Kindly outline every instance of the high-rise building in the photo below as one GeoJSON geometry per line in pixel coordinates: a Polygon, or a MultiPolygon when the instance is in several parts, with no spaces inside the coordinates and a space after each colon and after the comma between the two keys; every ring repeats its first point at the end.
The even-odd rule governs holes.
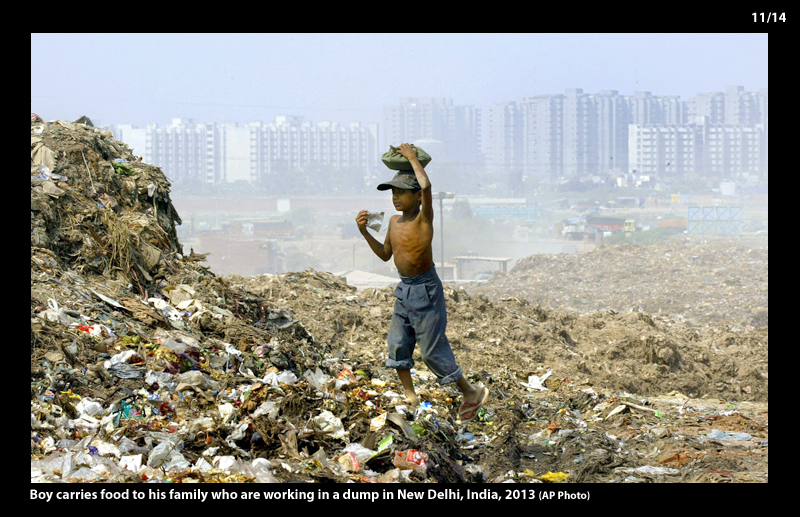
{"type": "Polygon", "coordinates": [[[278,116],[273,124],[250,124],[251,177],[255,180],[261,181],[277,174],[284,174],[314,166],[338,169],[350,168],[359,170],[367,177],[378,164],[378,150],[377,146],[378,130],[377,123],[364,126],[357,122],[348,125],[326,122],[314,124],[299,117],[278,116]]]}
{"type": "Polygon", "coordinates": [[[197,123],[190,119],[173,119],[171,124],[164,126],[149,124],[142,130],[125,123],[111,128],[117,139],[126,142],[137,156],[141,156],[144,161],[160,167],[172,182],[227,183],[238,181],[257,182],[275,174],[289,174],[312,166],[358,170],[366,176],[377,167],[378,159],[377,148],[378,124],[362,126],[359,122],[347,125],[325,122],[314,125],[300,117],[279,116],[274,123],[251,122],[242,126],[231,123],[197,123]]]}
{"type": "Polygon", "coordinates": [[[761,173],[767,170],[766,130],[764,124],[738,124],[710,123],[710,117],[699,117],[696,123],[677,125],[631,125],[629,131],[630,169],[639,173],[666,176],[675,176],[687,174],[695,174],[706,177],[733,178],[741,174],[761,173]]]}
{"type": "Polygon", "coordinates": [[[646,175],[677,176],[686,174],[701,173],[703,169],[703,128],[694,124],[676,125],[652,124],[631,124],[629,128],[629,171],[646,175]]]}
{"type": "MultiPolygon", "coordinates": [[[[486,146],[484,150],[487,165],[494,171],[512,171],[523,167],[524,161],[524,145],[526,133],[522,123],[523,116],[516,101],[495,103],[486,110],[485,130],[486,134],[486,146]]],[[[532,120],[532,116],[525,120],[532,120]]]]}
{"type": "Polygon", "coordinates": [[[522,132],[522,141],[518,144],[522,151],[522,161],[521,166],[524,174],[537,176],[558,177],[563,169],[563,113],[564,95],[539,95],[538,96],[519,98],[516,103],[520,112],[522,132]]]}
{"type": "Polygon", "coordinates": [[[511,102],[498,102],[487,108],[486,116],[485,155],[488,170],[497,174],[517,172],[548,178],[599,176],[632,171],[669,174],[702,173],[725,176],[741,172],[766,171],[768,163],[767,154],[768,135],[767,112],[768,97],[766,88],[756,93],[745,92],[743,86],[728,87],[725,92],[699,94],[685,103],[676,96],[654,96],[649,92],[636,92],[631,96],[621,96],[615,89],[589,95],[580,89],[567,89],[564,94],[523,97],[511,102]]]}
{"type": "Polygon", "coordinates": [[[381,153],[388,151],[390,145],[398,146],[402,143],[413,143],[419,140],[437,140],[443,143],[444,155],[432,157],[438,162],[448,161],[471,165],[481,163],[480,140],[481,117],[480,110],[472,106],[455,106],[450,98],[414,98],[401,98],[399,105],[385,106],[383,116],[384,120],[382,132],[381,153]]]}

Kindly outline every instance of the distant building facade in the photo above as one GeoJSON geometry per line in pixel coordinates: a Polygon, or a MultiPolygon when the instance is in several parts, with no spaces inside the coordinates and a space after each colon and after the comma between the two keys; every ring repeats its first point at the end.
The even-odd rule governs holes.
{"type": "Polygon", "coordinates": [[[398,146],[402,143],[413,143],[419,140],[435,140],[443,143],[444,156],[432,156],[436,161],[451,161],[466,164],[479,164],[481,160],[481,110],[472,106],[456,106],[451,99],[437,98],[410,97],[400,99],[400,105],[384,106],[381,146],[381,153],[388,151],[390,145],[398,146]]]}
{"type": "Polygon", "coordinates": [[[695,123],[676,125],[631,125],[629,130],[630,170],[641,174],[650,175],[672,176],[695,175],[700,177],[735,178],[741,175],[761,174],[768,171],[767,129],[765,124],[739,124],[711,123],[710,117],[694,117],[695,123]]]}
{"type": "Polygon", "coordinates": [[[144,161],[159,166],[172,181],[186,181],[213,184],[239,181],[256,182],[266,180],[270,175],[285,174],[314,165],[322,167],[342,168],[347,167],[361,169],[366,176],[376,167],[379,159],[377,146],[378,124],[362,125],[356,122],[346,126],[335,123],[323,122],[315,125],[298,117],[281,117],[273,123],[254,122],[241,126],[229,123],[197,123],[190,119],[174,119],[169,126],[150,124],[140,129],[126,124],[111,127],[116,139],[127,142],[137,156],[141,156],[144,161]]]}
{"type": "Polygon", "coordinates": [[[495,103],[485,111],[485,142],[486,169],[497,174],[519,173],[536,177],[563,178],[590,176],[603,176],[633,171],[660,174],[677,174],[692,173],[728,176],[739,172],[766,171],[768,164],[768,95],[766,87],[756,93],[744,91],[743,86],[728,87],[725,92],[699,94],[685,102],[674,96],[654,96],[647,92],[637,92],[630,96],[619,95],[614,89],[590,95],[579,89],[568,89],[562,94],[523,97],[512,101],[495,103]]]}
{"type": "Polygon", "coordinates": [[[280,116],[272,124],[253,123],[249,125],[250,149],[250,169],[252,181],[262,180],[273,175],[304,168],[314,165],[342,169],[348,167],[360,169],[367,176],[378,165],[378,124],[362,125],[356,122],[345,125],[328,122],[313,124],[300,117],[290,117],[280,116]]]}

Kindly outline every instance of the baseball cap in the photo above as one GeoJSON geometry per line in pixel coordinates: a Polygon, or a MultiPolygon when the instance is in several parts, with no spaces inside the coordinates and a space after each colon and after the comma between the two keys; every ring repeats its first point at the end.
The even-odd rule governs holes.
{"type": "Polygon", "coordinates": [[[421,190],[421,186],[419,184],[413,171],[398,171],[395,175],[392,180],[382,183],[377,186],[377,190],[383,191],[388,190],[394,187],[407,190],[421,190]]]}

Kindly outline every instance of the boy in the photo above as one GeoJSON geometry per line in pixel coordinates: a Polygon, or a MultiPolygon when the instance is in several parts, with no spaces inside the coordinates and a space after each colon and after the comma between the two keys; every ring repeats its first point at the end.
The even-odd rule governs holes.
{"type": "Polygon", "coordinates": [[[399,171],[392,180],[377,186],[378,191],[391,189],[394,208],[403,214],[391,216],[384,244],[367,232],[367,210],[362,210],[356,217],[358,228],[375,254],[385,262],[393,256],[401,281],[393,294],[397,298],[388,337],[389,356],[386,362],[387,367],[396,369],[403,386],[407,401],[414,406],[419,400],[413,386],[410,370],[414,363],[412,356],[415,344],[419,344],[422,360],[436,376],[440,384],[455,382],[465,398],[459,409],[460,422],[467,422],[475,417],[489,395],[487,387],[471,385],[463,375],[461,367],[457,365],[445,333],[447,319],[442,284],[435,270],[432,253],[433,223],[433,210],[431,186],[429,179],[417,157],[416,149],[405,143],[398,147],[398,152],[409,160],[414,171],[399,171]]]}

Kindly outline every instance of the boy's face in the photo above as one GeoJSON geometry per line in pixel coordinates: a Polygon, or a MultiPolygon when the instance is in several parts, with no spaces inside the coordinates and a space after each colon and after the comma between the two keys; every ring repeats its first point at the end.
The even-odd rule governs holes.
{"type": "Polygon", "coordinates": [[[392,198],[394,206],[397,211],[404,211],[418,207],[421,202],[421,191],[408,190],[395,187],[392,187],[392,198]]]}

